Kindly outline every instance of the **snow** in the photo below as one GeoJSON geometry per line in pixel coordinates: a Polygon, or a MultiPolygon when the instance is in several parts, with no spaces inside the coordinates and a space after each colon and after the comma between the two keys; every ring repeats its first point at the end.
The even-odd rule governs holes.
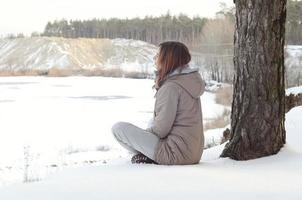
{"type": "Polygon", "coordinates": [[[0,39],[0,70],[7,70],[11,71],[24,70],[48,70],[52,68],[75,70],[81,69],[92,70],[98,68],[110,68],[118,66],[122,66],[121,69],[133,72],[153,73],[154,62],[153,57],[157,51],[157,46],[141,41],[125,39],[93,39],[81,38],[73,39],[50,37],[37,37],[33,38],[0,39]]]}
{"type": "Polygon", "coordinates": [[[213,80],[208,80],[210,81],[206,81],[206,88],[204,88],[208,91],[214,92],[216,91],[223,86],[223,84],[213,80]]]}
{"type": "Polygon", "coordinates": [[[211,147],[211,146],[215,146],[220,144],[222,140],[223,136],[222,134],[228,127],[230,130],[230,125],[227,125],[227,126],[223,128],[211,129],[204,132],[205,138],[205,147],[207,147],[207,145],[211,147]]]}
{"type": "MultiPolygon", "coordinates": [[[[153,80],[132,79],[97,77],[67,77],[63,78],[43,77],[0,77],[0,111],[1,132],[5,136],[0,142],[0,186],[22,181],[23,177],[24,153],[24,146],[30,146],[29,151],[32,158],[30,165],[30,176],[43,178],[49,173],[55,172],[64,166],[80,165],[88,162],[107,162],[127,153],[120,146],[111,135],[111,126],[118,121],[127,121],[145,129],[153,115],[154,98],[155,90],[152,90],[153,80]],[[49,168],[54,165],[58,168],[49,168]]],[[[223,112],[224,107],[215,103],[215,94],[206,92],[202,97],[204,123],[210,121],[223,112]]],[[[219,140],[218,136],[215,141],[219,140]]]]}
{"type": "Polygon", "coordinates": [[[288,45],[287,47],[286,45],[287,53],[292,57],[298,57],[302,56],[302,46],[300,45],[288,45]]]}
{"type": "MultiPolygon", "coordinates": [[[[8,199],[12,200],[23,199],[38,200],[59,199],[87,199],[91,200],[108,199],[235,199],[269,199],[274,200],[283,199],[302,199],[302,144],[301,125],[302,107],[293,108],[286,116],[287,143],[277,155],[248,161],[236,161],[226,158],[218,158],[225,145],[216,146],[205,150],[199,165],[172,166],[150,165],[134,165],[130,163],[131,155],[118,144],[113,138],[110,131],[111,125],[117,121],[127,121],[142,127],[146,127],[152,115],[154,101],[152,88],[153,80],[89,77],[48,78],[40,77],[11,77],[9,78],[0,78],[0,109],[1,133],[5,132],[5,140],[0,140],[0,152],[1,162],[14,162],[13,156],[18,155],[17,148],[22,155],[22,144],[30,144],[33,154],[39,153],[41,159],[35,159],[44,165],[73,163],[72,167],[63,165],[54,172],[49,173],[45,170],[46,174],[41,181],[23,184],[16,181],[12,184],[0,188],[0,199],[8,199]],[[75,163],[97,161],[89,164],[73,164],[75,163]],[[95,151],[98,147],[102,151],[95,151]],[[62,153],[58,158],[58,151],[62,153]],[[59,158],[61,162],[54,162],[59,158]]],[[[216,104],[214,103],[210,93],[206,92],[202,98],[203,111],[204,117],[214,116],[216,104]]],[[[219,138],[220,129],[210,131],[219,138]]],[[[3,170],[10,171],[0,164],[0,179],[3,170]]],[[[12,174],[7,174],[6,178],[14,178],[12,174]]]]}
{"type": "Polygon", "coordinates": [[[300,45],[289,45],[287,46],[286,47],[286,51],[288,55],[285,58],[285,65],[288,69],[295,68],[300,68],[301,65],[302,67],[302,46],[300,45]]]}
{"type": "Polygon", "coordinates": [[[287,96],[291,94],[296,95],[301,94],[302,92],[302,86],[296,86],[298,87],[293,87],[286,89],[286,94],[287,96]]]}

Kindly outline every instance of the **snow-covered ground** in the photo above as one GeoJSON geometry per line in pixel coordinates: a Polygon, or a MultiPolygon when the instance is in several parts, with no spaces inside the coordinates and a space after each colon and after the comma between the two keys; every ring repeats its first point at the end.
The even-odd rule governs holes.
{"type": "Polygon", "coordinates": [[[286,91],[286,95],[290,95],[291,94],[295,95],[300,94],[302,93],[302,86],[298,86],[296,87],[292,87],[287,89],[286,91]]]}
{"type": "MultiPolygon", "coordinates": [[[[121,158],[128,158],[129,154],[115,141],[111,133],[111,126],[118,121],[127,121],[143,128],[147,127],[149,121],[152,117],[153,113],[154,99],[153,80],[95,77],[68,77],[62,78],[40,77],[0,77],[0,131],[1,135],[0,146],[0,186],[23,181],[25,169],[24,165],[28,164],[27,177],[31,180],[42,179],[65,168],[76,167],[86,165],[99,165],[108,164],[121,158]]],[[[224,111],[225,107],[215,103],[215,93],[206,92],[202,97],[204,123],[218,116],[224,111]]],[[[210,134],[205,137],[208,142],[219,142],[220,134],[210,134]]]]}
{"type": "MultiPolygon", "coordinates": [[[[117,121],[127,121],[142,127],[146,127],[152,115],[154,101],[152,88],[153,80],[143,80],[95,77],[91,78],[83,77],[54,78],[36,77],[11,77],[9,78],[0,78],[0,118],[1,126],[0,155],[0,177],[3,185],[10,183],[9,185],[0,187],[0,199],[11,200],[19,199],[34,200],[100,199],[229,199],[298,200],[302,199],[302,140],[301,129],[302,107],[293,108],[286,116],[287,143],[277,155],[249,161],[237,161],[219,157],[224,145],[221,145],[205,150],[199,165],[175,166],[143,165],[134,165],[130,163],[131,154],[124,150],[112,137],[110,127],[117,121]],[[23,146],[30,146],[28,152],[30,156],[29,178],[44,178],[40,181],[29,183],[15,183],[23,179],[23,146]],[[44,167],[56,168],[56,170],[50,170],[44,167]]],[[[214,103],[214,94],[206,92],[202,97],[203,112],[205,120],[217,115],[225,109],[214,103]]],[[[218,134],[210,130],[214,136],[218,134]]]]}

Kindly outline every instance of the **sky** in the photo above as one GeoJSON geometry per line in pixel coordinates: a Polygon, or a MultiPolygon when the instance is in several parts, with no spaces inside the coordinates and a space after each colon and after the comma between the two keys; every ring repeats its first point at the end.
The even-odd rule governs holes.
{"type": "Polygon", "coordinates": [[[120,18],[131,18],[138,17],[142,18],[147,15],[158,16],[167,13],[168,9],[172,15],[177,15],[180,13],[186,14],[190,17],[196,16],[205,17],[214,17],[216,12],[220,10],[220,2],[224,2],[229,6],[233,6],[233,0],[147,0],[149,1],[143,0],[0,0],[1,9],[0,10],[0,36],[4,36],[9,33],[13,33],[16,34],[21,32],[27,35],[33,32],[43,32],[45,26],[48,21],[60,20],[60,19],[64,18],[68,20],[73,19],[111,18],[113,17],[120,18]]]}

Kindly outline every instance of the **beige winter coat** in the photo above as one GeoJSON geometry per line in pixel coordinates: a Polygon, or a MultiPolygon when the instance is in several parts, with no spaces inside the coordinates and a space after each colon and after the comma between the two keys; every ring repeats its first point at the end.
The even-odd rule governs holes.
{"type": "Polygon", "coordinates": [[[154,120],[153,125],[149,128],[147,130],[159,136],[160,140],[155,152],[155,161],[160,164],[173,165],[196,164],[200,161],[204,145],[204,139],[202,119],[202,112],[200,98],[204,91],[205,83],[202,79],[197,69],[187,67],[180,72],[177,68],[173,73],[171,73],[161,87],[158,90],[155,96],[156,98],[154,110],[154,120]]]}

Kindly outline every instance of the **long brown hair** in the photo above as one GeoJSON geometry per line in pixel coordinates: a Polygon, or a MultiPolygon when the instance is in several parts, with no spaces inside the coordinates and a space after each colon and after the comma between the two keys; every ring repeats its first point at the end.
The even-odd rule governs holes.
{"type": "Polygon", "coordinates": [[[158,90],[159,88],[165,80],[166,76],[178,67],[184,66],[190,62],[191,60],[191,56],[187,47],[187,46],[180,42],[174,41],[167,41],[159,44],[159,49],[158,60],[160,67],[156,78],[154,87],[158,90]]]}

